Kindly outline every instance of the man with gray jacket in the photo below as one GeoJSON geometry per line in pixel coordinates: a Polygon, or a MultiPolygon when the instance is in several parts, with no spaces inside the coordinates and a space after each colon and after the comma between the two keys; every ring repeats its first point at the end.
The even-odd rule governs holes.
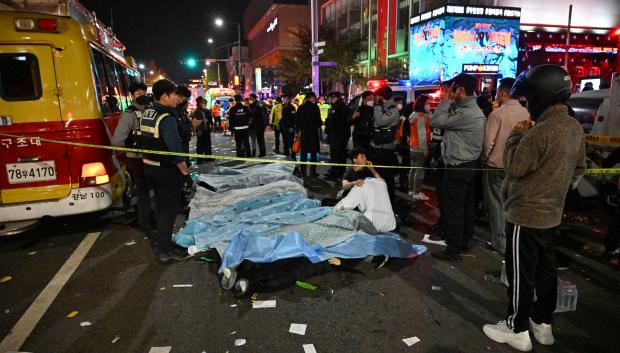
{"type": "Polygon", "coordinates": [[[544,345],[554,344],[551,323],[557,300],[557,273],[554,255],[553,237],[555,229],[561,223],[566,196],[570,187],[574,188],[585,173],[586,163],[584,133],[579,122],[568,115],[566,103],[571,93],[571,78],[563,68],[555,65],[541,65],[523,73],[517,80],[512,89],[512,95],[527,97],[527,107],[532,119],[519,122],[508,137],[503,158],[506,176],[502,188],[502,202],[506,213],[508,238],[505,256],[509,302],[506,318],[497,324],[488,324],[483,327],[484,333],[494,341],[507,344],[521,351],[530,351],[532,347],[528,329],[532,331],[537,342],[544,345]],[[537,300],[533,301],[535,291],[537,300]]]}
{"type": "MultiPolygon", "coordinates": [[[[149,102],[149,98],[147,95],[147,86],[143,83],[139,82],[135,82],[130,85],[129,89],[132,100],[131,106],[121,113],[118,123],[111,141],[112,146],[118,147],[137,148],[141,148],[139,132],[140,128],[140,120],[145,109],[149,102]]],[[[150,215],[151,211],[149,195],[149,190],[144,173],[144,169],[142,159],[142,154],[130,152],[126,152],[126,167],[137,190],[137,204],[138,226],[143,230],[147,232],[151,232],[150,215]]]]}
{"type": "Polygon", "coordinates": [[[431,253],[433,257],[440,260],[456,262],[461,261],[461,252],[466,251],[475,231],[474,183],[476,178],[479,158],[482,152],[485,123],[485,116],[476,103],[474,92],[478,81],[473,77],[466,74],[459,74],[450,81],[446,81],[442,87],[442,101],[437,107],[430,119],[431,127],[445,130],[442,145],[442,155],[446,168],[443,184],[444,192],[447,248],[440,252],[431,253]]]}
{"type": "MultiPolygon", "coordinates": [[[[376,165],[391,166],[398,166],[398,161],[396,155],[396,131],[397,125],[400,119],[400,114],[392,98],[393,92],[390,87],[384,86],[375,91],[375,96],[377,100],[374,106],[374,129],[371,144],[373,151],[373,160],[376,165]]],[[[386,182],[390,199],[393,204],[395,192],[395,170],[392,168],[377,168],[378,172],[386,182]]]]}

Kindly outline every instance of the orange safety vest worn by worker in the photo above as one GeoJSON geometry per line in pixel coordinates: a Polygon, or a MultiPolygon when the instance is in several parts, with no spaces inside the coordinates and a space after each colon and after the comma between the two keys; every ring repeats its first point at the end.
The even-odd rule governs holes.
{"type": "Polygon", "coordinates": [[[212,113],[213,117],[220,117],[221,115],[221,109],[219,105],[215,104],[212,107],[212,113]]]}
{"type": "Polygon", "coordinates": [[[396,131],[395,138],[396,141],[399,145],[403,143],[404,131],[404,121],[405,121],[402,117],[398,123],[396,131]]]}
{"type": "Polygon", "coordinates": [[[409,145],[411,149],[427,150],[429,144],[431,140],[431,136],[432,132],[430,126],[430,120],[427,114],[418,112],[414,112],[409,118],[410,122],[409,139],[409,145]]]}

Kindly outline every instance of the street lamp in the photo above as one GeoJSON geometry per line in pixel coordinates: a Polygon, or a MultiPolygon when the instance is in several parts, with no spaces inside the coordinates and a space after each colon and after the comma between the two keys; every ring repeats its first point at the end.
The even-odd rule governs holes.
{"type": "Polygon", "coordinates": [[[140,70],[144,70],[145,66],[144,64],[139,64],[138,67],[140,70]]]}
{"type": "Polygon", "coordinates": [[[208,38],[207,41],[210,45],[211,44],[214,42],[212,38],[208,38]]]}
{"type": "Polygon", "coordinates": [[[154,71],[152,70],[150,70],[149,73],[150,75],[154,75],[154,71]]]}
{"type": "MultiPolygon", "coordinates": [[[[241,79],[241,68],[242,56],[241,35],[241,24],[237,22],[231,22],[232,24],[236,24],[237,26],[238,38],[238,52],[239,50],[238,57],[238,63],[237,74],[241,79]]],[[[215,25],[219,27],[223,27],[224,23],[223,19],[219,18],[215,18],[215,25]]]]}

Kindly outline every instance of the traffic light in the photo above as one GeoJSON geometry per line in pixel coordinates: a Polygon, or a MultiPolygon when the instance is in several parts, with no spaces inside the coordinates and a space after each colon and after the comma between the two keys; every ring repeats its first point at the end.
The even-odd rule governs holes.
{"type": "Polygon", "coordinates": [[[193,58],[188,58],[186,61],[187,66],[191,68],[192,68],[196,66],[196,60],[193,58]]]}

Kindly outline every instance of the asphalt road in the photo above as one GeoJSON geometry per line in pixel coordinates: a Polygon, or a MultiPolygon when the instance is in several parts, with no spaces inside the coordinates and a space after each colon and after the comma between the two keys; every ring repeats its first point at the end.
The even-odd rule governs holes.
{"type": "MultiPolygon", "coordinates": [[[[500,275],[501,256],[478,244],[457,266],[438,262],[427,253],[413,260],[392,259],[385,267],[366,275],[353,272],[335,271],[306,281],[320,287],[315,291],[294,287],[273,293],[258,294],[258,300],[276,299],[276,308],[253,309],[250,300],[236,300],[229,292],[219,289],[216,265],[192,260],[166,265],[157,262],[143,233],[126,224],[131,220],[118,211],[99,214],[68,217],[47,221],[35,229],[18,236],[0,238],[0,278],[11,276],[10,280],[0,283],[0,339],[4,338],[23,317],[44,288],[57,284],[58,273],[89,233],[98,235],[92,246],[47,308],[36,306],[28,311],[42,314],[30,333],[16,332],[26,338],[19,352],[170,352],[174,353],[197,352],[304,352],[302,345],[313,344],[317,352],[430,352],[445,353],[468,352],[513,352],[512,348],[489,341],[480,330],[483,324],[500,320],[505,313],[507,300],[506,287],[491,279],[500,275]],[[304,336],[289,333],[290,323],[307,324],[307,330],[304,336]],[[401,339],[417,336],[421,341],[409,347],[401,339]],[[174,284],[191,284],[192,287],[174,288],[174,284]],[[236,347],[236,339],[244,339],[246,344],[236,347]],[[75,317],[66,316],[77,310],[75,317]],[[152,347],[172,347],[158,350],[152,347]]],[[[577,311],[557,314],[554,326],[556,344],[550,348],[534,344],[534,352],[617,352],[620,306],[619,300],[620,283],[593,278],[580,267],[559,263],[569,268],[560,272],[560,277],[577,285],[579,296],[577,311]]],[[[428,224],[433,223],[437,214],[432,202],[413,208],[401,199],[398,211],[405,224],[400,230],[401,236],[419,244],[428,224]]],[[[307,184],[319,198],[334,190],[333,184],[311,179],[307,184]]],[[[219,136],[214,138],[219,151],[230,153],[230,141],[219,136]]],[[[429,245],[431,252],[440,246],[429,245]]]]}

